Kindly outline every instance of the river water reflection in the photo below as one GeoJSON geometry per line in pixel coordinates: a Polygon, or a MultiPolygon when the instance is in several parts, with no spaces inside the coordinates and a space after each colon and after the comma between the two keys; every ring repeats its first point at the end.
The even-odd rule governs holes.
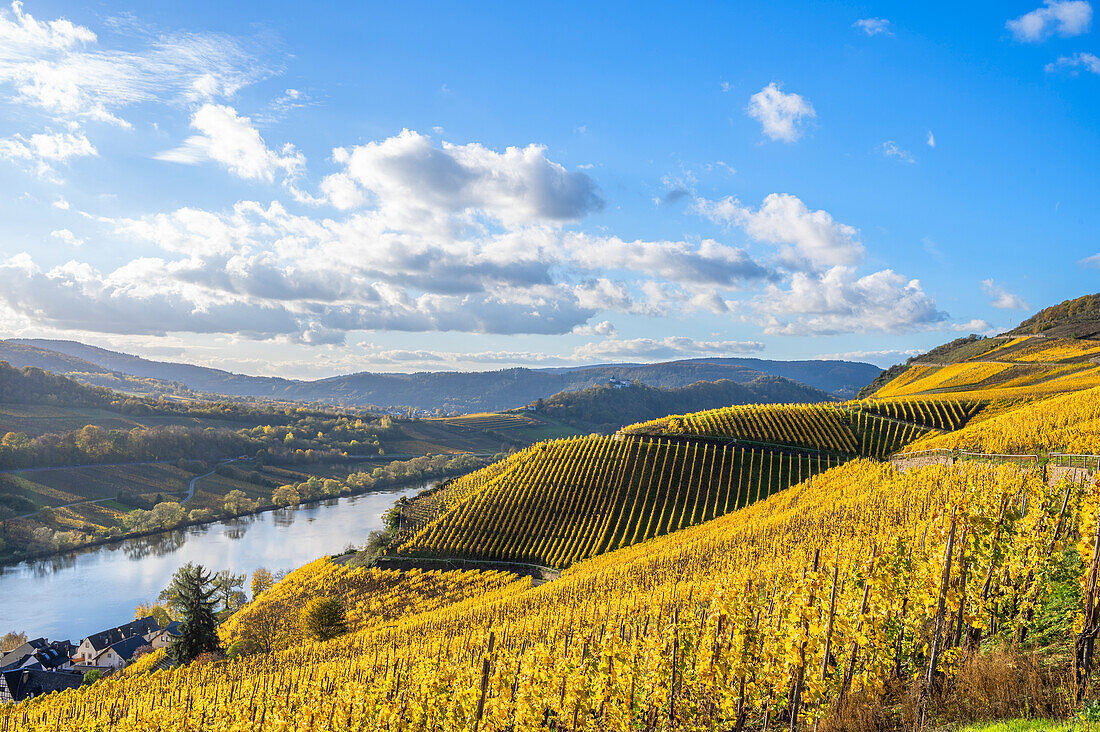
{"type": "Polygon", "coordinates": [[[11,630],[27,632],[28,636],[78,640],[87,635],[131,620],[135,605],[154,600],[176,569],[187,562],[196,562],[214,570],[226,569],[249,574],[257,568],[292,569],[321,556],[339,552],[348,544],[362,544],[371,530],[381,528],[381,515],[402,495],[412,496],[430,485],[426,484],[335,499],[248,516],[237,520],[205,525],[68,553],[51,558],[0,568],[0,635],[11,630]]]}

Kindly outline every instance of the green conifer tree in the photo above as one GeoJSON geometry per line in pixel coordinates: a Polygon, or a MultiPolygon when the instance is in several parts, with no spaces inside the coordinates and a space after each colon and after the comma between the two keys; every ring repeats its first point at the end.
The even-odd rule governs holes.
{"type": "Polygon", "coordinates": [[[177,664],[188,663],[204,653],[220,651],[220,645],[216,630],[217,622],[214,613],[215,602],[214,597],[216,591],[211,582],[211,574],[201,565],[188,563],[177,571],[168,590],[175,598],[181,620],[177,636],[169,646],[168,653],[177,664]]]}

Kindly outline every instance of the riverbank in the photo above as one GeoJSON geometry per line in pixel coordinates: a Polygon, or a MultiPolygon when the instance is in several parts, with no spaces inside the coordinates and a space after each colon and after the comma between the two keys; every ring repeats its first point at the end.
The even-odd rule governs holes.
{"type": "MultiPolygon", "coordinates": [[[[76,514],[68,517],[68,510],[47,509],[44,522],[26,517],[0,522],[0,536],[23,538],[22,543],[0,543],[0,567],[57,556],[72,551],[111,545],[126,540],[152,537],[174,531],[262,513],[289,506],[302,506],[329,499],[398,488],[415,483],[457,476],[469,471],[488,459],[461,454],[456,456],[424,456],[405,461],[394,460],[367,473],[348,473],[342,478],[311,476],[307,479],[287,483],[266,494],[272,488],[252,485],[237,480],[233,483],[249,490],[249,494],[236,488],[223,494],[204,495],[201,507],[188,512],[179,501],[162,501],[148,511],[139,508],[124,512],[114,498],[102,498],[82,503],[79,507],[99,509],[114,525],[92,524],[76,514]],[[84,531],[74,531],[73,525],[80,525],[84,531]]],[[[194,494],[194,482],[204,478],[216,478],[224,484],[231,480],[222,476],[219,469],[228,466],[223,462],[215,470],[192,479],[188,494],[194,494]]]]}
{"type": "Polygon", "coordinates": [[[341,554],[348,545],[360,545],[372,531],[383,527],[383,516],[401,497],[410,497],[432,486],[428,481],[262,511],[238,518],[123,540],[0,568],[0,632],[25,631],[32,637],[79,638],[132,617],[135,606],[154,601],[179,567],[190,561],[213,569],[249,575],[261,566],[275,572],[294,569],[319,557],[341,554]]]}

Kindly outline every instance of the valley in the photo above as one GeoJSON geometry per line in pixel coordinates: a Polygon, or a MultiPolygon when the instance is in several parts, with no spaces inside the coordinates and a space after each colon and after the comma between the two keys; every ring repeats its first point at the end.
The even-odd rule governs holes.
{"type": "MultiPolygon", "coordinates": [[[[198,482],[192,501],[202,511],[236,490],[259,507],[271,485],[291,486],[301,502],[314,497],[307,486],[367,496],[336,499],[331,508],[281,508],[267,516],[295,510],[349,516],[341,501],[380,499],[380,470],[398,478],[394,449],[451,446],[453,452],[408,459],[410,480],[438,460],[465,462],[429,486],[405,490],[391,511],[357,533],[365,545],[319,557],[302,554],[295,570],[227,616],[217,630],[226,656],[172,667],[161,650],[93,686],[0,709],[0,727],[32,730],[203,725],[216,717],[225,728],[263,730],[276,717],[306,729],[377,728],[392,719],[409,728],[689,729],[862,729],[865,716],[903,728],[1033,713],[1065,718],[1091,687],[1092,661],[1078,652],[1097,622],[1100,549],[1094,486],[1100,463],[1100,382],[1092,383],[1090,358],[1100,341],[1029,336],[974,339],[916,359],[860,399],[716,405],[584,433],[616,405],[668,403],[710,392],[728,396],[731,385],[697,385],[688,392],[614,383],[499,412],[412,419],[322,412],[240,431],[293,443],[302,420],[329,420],[311,445],[268,457],[221,464],[198,482]],[[339,605],[344,629],[328,640],[311,636],[296,620],[296,610],[320,599],[339,605]],[[365,445],[374,429],[372,469],[347,474],[351,433],[365,445]],[[995,678],[1004,691],[978,699],[967,689],[993,682],[991,664],[1007,664],[1018,670],[995,678]],[[989,365],[1049,370],[997,379],[989,365]],[[326,457],[315,462],[272,459],[308,449],[326,457]],[[1067,663],[1078,670],[1068,686],[1058,673],[1067,663]],[[472,452],[483,443],[499,447],[492,457],[472,452]]],[[[125,484],[138,497],[161,485],[166,499],[181,499],[189,475],[182,467],[157,463],[15,470],[22,493],[43,506],[88,491],[87,511],[116,510],[110,487],[125,484]]]]}

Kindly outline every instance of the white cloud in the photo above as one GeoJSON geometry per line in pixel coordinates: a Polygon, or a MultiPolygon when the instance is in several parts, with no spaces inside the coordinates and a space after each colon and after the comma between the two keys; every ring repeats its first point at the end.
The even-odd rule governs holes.
{"type": "Polygon", "coordinates": [[[573,351],[573,358],[583,361],[597,361],[613,359],[663,360],[698,357],[721,357],[741,355],[758,352],[764,349],[764,344],[756,341],[699,341],[691,338],[671,336],[662,338],[609,339],[580,346],[573,351]]]}
{"type": "Polygon", "coordinates": [[[577,335],[592,336],[598,335],[608,337],[614,337],[619,333],[614,325],[609,321],[604,320],[593,325],[585,325],[579,326],[573,329],[572,333],[577,335]]]}
{"type": "Polygon", "coordinates": [[[166,101],[188,102],[232,96],[241,88],[273,73],[256,59],[239,40],[220,34],[200,33],[181,34],[140,32],[134,36],[145,45],[138,51],[104,48],[94,31],[64,19],[40,21],[24,11],[21,2],[13,2],[10,12],[0,9],[0,90],[7,89],[9,100],[41,110],[54,117],[76,121],[93,120],[129,127],[130,123],[119,116],[124,109],[143,102],[166,101]]]}
{"type": "Polygon", "coordinates": [[[0,140],[0,158],[15,161],[24,161],[31,164],[39,175],[48,176],[56,163],[64,164],[75,158],[98,155],[96,149],[84,134],[60,133],[36,133],[28,137],[18,134],[12,137],[0,140]]]}
{"type": "MultiPolygon", "coordinates": [[[[894,140],[888,140],[881,145],[880,149],[884,157],[892,158],[907,163],[915,163],[916,161],[912,154],[908,151],[902,148],[894,140]]],[[[932,145],[934,148],[934,140],[932,145]]]]}
{"type": "Polygon", "coordinates": [[[746,113],[761,123],[764,134],[774,141],[794,142],[804,134],[804,126],[807,121],[816,118],[816,113],[811,103],[798,94],[782,92],[779,86],[773,82],[751,97],[746,113]]]}
{"type": "Polygon", "coordinates": [[[718,223],[735,224],[754,240],[783,245],[780,258],[789,266],[801,269],[855,264],[861,260],[864,252],[857,228],[835,221],[825,210],[811,211],[796,195],[772,193],[768,195],[757,210],[744,206],[738,199],[730,197],[715,202],[700,198],[695,201],[695,211],[718,223]]]}
{"type": "Polygon", "coordinates": [[[407,129],[396,136],[347,149],[334,149],[333,159],[346,167],[342,172],[326,178],[321,187],[338,207],[351,208],[370,197],[391,217],[408,226],[438,225],[451,218],[470,220],[483,216],[507,226],[537,223],[557,224],[577,220],[605,205],[594,180],[584,172],[570,171],[546,157],[546,147],[532,144],[524,148],[508,147],[502,154],[476,143],[435,146],[429,137],[407,129]],[[351,184],[362,189],[357,196],[351,184]]]}
{"type": "Polygon", "coordinates": [[[264,112],[257,116],[258,121],[266,123],[281,120],[294,111],[315,105],[314,100],[306,93],[294,88],[289,88],[270,102],[264,112]]]}
{"type": "Polygon", "coordinates": [[[918,349],[884,349],[880,350],[857,350],[845,352],[822,354],[814,357],[815,360],[839,360],[868,362],[881,368],[885,368],[891,365],[904,362],[909,357],[918,355],[922,352],[918,349]]]}
{"type": "Polygon", "coordinates": [[[1067,70],[1072,74],[1077,74],[1081,69],[1096,74],[1100,74],[1100,57],[1090,53],[1081,52],[1068,56],[1061,56],[1054,62],[1046,65],[1045,69],[1049,74],[1060,70],[1067,70]]]}
{"type": "Polygon", "coordinates": [[[578,233],[565,236],[564,243],[571,253],[573,265],[590,270],[625,270],[650,273],[665,279],[683,283],[723,285],[728,287],[767,277],[769,273],[767,269],[756,262],[742,249],[724,245],[708,238],[694,245],[681,241],[624,241],[616,237],[599,237],[578,233]]]}
{"type": "Polygon", "coordinates": [[[292,179],[305,167],[305,158],[288,143],[280,152],[272,151],[267,145],[248,117],[239,116],[234,108],[224,105],[204,104],[192,115],[191,126],[200,133],[186,139],[181,146],[158,154],[157,160],[188,164],[195,164],[209,160],[222,164],[232,174],[241,178],[271,182],[277,173],[292,179]]]}
{"type": "Polygon", "coordinates": [[[882,35],[893,35],[890,21],[886,19],[874,17],[875,18],[864,18],[856,21],[852,26],[861,30],[869,36],[882,35]]]}
{"type": "Polygon", "coordinates": [[[982,281],[981,285],[984,292],[992,298],[991,303],[992,306],[999,309],[1010,309],[1025,310],[1030,309],[1030,305],[1022,298],[1006,290],[1001,286],[996,284],[992,277],[982,281]]]}
{"type": "Polygon", "coordinates": [[[62,196],[55,200],[52,204],[53,207],[62,210],[69,210],[70,206],[69,202],[62,196]]]}
{"type": "Polygon", "coordinates": [[[996,330],[994,326],[984,319],[973,319],[967,322],[951,324],[951,330],[962,333],[989,334],[996,330]]]}
{"type": "Polygon", "coordinates": [[[1006,27],[1013,33],[1016,39],[1022,42],[1040,42],[1054,35],[1069,37],[1079,35],[1088,31],[1091,24],[1092,10],[1090,3],[1085,0],[1045,0],[1044,6],[1036,9],[1006,23],[1006,27]]]}
{"type": "Polygon", "coordinates": [[[924,292],[918,280],[910,280],[888,269],[857,278],[853,268],[837,266],[821,274],[795,273],[787,289],[772,284],[754,303],[754,311],[759,317],[767,334],[798,335],[820,335],[879,332],[899,333],[936,327],[946,319],[946,314],[936,309],[935,300],[924,292]]]}
{"type": "Polygon", "coordinates": [[[69,229],[58,229],[51,232],[50,236],[68,245],[76,247],[81,246],[84,242],[84,240],[77,237],[69,229]]]}

